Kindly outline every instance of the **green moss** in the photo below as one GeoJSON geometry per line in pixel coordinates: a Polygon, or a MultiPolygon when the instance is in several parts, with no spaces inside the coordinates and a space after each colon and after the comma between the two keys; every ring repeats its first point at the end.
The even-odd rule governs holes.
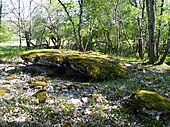
{"type": "Polygon", "coordinates": [[[42,81],[33,81],[35,82],[30,81],[31,84],[28,86],[31,88],[39,86],[45,87],[46,85],[47,87],[47,83],[42,81]]]}
{"type": "Polygon", "coordinates": [[[162,111],[165,111],[170,110],[170,100],[165,97],[164,97],[159,94],[158,93],[146,90],[141,90],[139,91],[138,91],[132,100],[134,108],[139,109],[147,108],[145,109],[149,110],[162,111]]]}
{"type": "Polygon", "coordinates": [[[165,82],[166,81],[170,83],[170,76],[166,76],[165,78],[165,82]]]}
{"type": "Polygon", "coordinates": [[[8,93],[8,90],[5,88],[0,88],[0,96],[2,96],[6,93],[8,93]]]}
{"type": "Polygon", "coordinates": [[[141,99],[143,103],[147,109],[155,110],[159,111],[170,110],[170,100],[166,98],[155,92],[144,90],[139,90],[141,91],[137,92],[137,94],[141,99]]]}
{"type": "Polygon", "coordinates": [[[71,123],[70,122],[66,122],[60,127],[72,127],[71,123]]]}
{"type": "Polygon", "coordinates": [[[33,95],[33,96],[37,98],[40,104],[41,103],[45,103],[47,96],[47,94],[46,90],[41,90],[37,92],[33,95]]]}
{"type": "Polygon", "coordinates": [[[33,61],[36,59],[38,59],[42,57],[42,58],[46,58],[47,60],[54,61],[54,62],[57,61],[63,61],[61,53],[59,50],[49,49],[45,49],[41,50],[32,50],[23,52],[21,56],[23,58],[21,59],[27,60],[32,62],[33,61]]]}
{"type": "Polygon", "coordinates": [[[75,110],[75,108],[74,104],[69,104],[65,103],[63,109],[65,115],[69,115],[69,116],[73,115],[73,114],[75,110]]]}
{"type": "Polygon", "coordinates": [[[39,59],[42,58],[49,61],[49,62],[60,63],[62,67],[64,63],[69,63],[73,69],[77,70],[81,73],[85,74],[89,77],[96,80],[113,79],[116,77],[123,77],[125,74],[125,70],[124,66],[121,61],[112,59],[110,56],[106,55],[102,55],[96,52],[81,52],[69,50],[65,50],[47,49],[35,50],[24,52],[21,57],[25,60],[28,61],[34,62],[39,59]]]}

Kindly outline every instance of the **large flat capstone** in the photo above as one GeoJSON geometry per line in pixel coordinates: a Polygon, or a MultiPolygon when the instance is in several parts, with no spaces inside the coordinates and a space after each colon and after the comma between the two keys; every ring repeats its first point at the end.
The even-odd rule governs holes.
{"type": "Polygon", "coordinates": [[[57,68],[61,68],[65,70],[66,71],[62,71],[67,75],[69,75],[69,73],[79,73],[90,78],[91,79],[96,80],[100,80],[113,79],[118,77],[122,77],[125,75],[126,71],[125,72],[125,67],[122,61],[114,59],[114,58],[108,55],[103,55],[97,52],[82,52],[70,50],[47,49],[40,49],[38,50],[34,50],[23,52],[23,55],[22,53],[21,58],[27,62],[32,62],[33,64],[37,64],[46,66],[50,67],[51,66],[56,66],[57,68]]]}

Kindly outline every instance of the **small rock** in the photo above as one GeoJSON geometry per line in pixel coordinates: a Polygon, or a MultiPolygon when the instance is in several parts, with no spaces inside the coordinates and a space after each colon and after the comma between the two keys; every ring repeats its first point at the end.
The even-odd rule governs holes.
{"type": "Polygon", "coordinates": [[[88,101],[88,97],[82,97],[81,99],[83,103],[87,103],[88,101]]]}
{"type": "Polygon", "coordinates": [[[84,113],[88,115],[92,113],[91,109],[87,108],[87,110],[86,108],[84,113]]]}
{"type": "Polygon", "coordinates": [[[33,96],[37,98],[39,101],[39,103],[44,103],[45,102],[47,97],[47,93],[46,90],[41,90],[37,92],[33,95],[33,96]]]}
{"type": "Polygon", "coordinates": [[[82,105],[82,103],[80,99],[72,99],[68,101],[70,102],[69,103],[76,105],[82,105]]]}
{"type": "Polygon", "coordinates": [[[164,78],[162,77],[158,77],[160,78],[156,78],[153,83],[156,84],[158,84],[164,81],[164,78]]]}

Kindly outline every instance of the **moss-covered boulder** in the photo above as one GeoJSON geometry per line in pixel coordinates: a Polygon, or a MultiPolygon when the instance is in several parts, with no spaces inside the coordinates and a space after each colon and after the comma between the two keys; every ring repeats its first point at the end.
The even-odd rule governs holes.
{"type": "Polygon", "coordinates": [[[5,94],[10,92],[5,88],[0,88],[0,96],[3,96],[5,94]]]}
{"type": "Polygon", "coordinates": [[[66,70],[61,72],[67,75],[68,75],[71,73],[79,73],[91,79],[98,80],[113,79],[117,77],[123,77],[125,74],[125,69],[124,65],[120,60],[116,60],[107,55],[101,55],[100,53],[94,52],[83,52],[68,50],[47,49],[41,49],[39,50],[33,50],[25,52],[21,55],[22,59],[28,62],[31,62],[35,64],[39,64],[49,66],[55,66],[64,70],[66,70]]]}
{"type": "Polygon", "coordinates": [[[47,94],[46,90],[40,90],[36,92],[33,96],[37,98],[40,104],[41,103],[45,103],[45,102],[47,98],[47,94]]]}
{"type": "Polygon", "coordinates": [[[129,109],[131,109],[131,110],[140,112],[142,111],[146,113],[148,113],[154,111],[159,112],[163,112],[170,111],[170,100],[167,98],[159,94],[159,93],[147,90],[141,90],[137,92],[131,96],[130,100],[129,109]]]}

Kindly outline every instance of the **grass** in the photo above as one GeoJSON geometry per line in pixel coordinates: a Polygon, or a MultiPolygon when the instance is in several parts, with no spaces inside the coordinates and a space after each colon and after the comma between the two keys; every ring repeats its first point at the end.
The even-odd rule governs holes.
{"type": "Polygon", "coordinates": [[[10,58],[18,56],[23,50],[22,51],[19,47],[13,46],[6,46],[4,47],[0,47],[0,58],[10,58]]]}
{"type": "Polygon", "coordinates": [[[0,46],[0,58],[3,62],[8,63],[16,62],[21,58],[19,57],[21,53],[25,50],[26,50],[26,47],[22,47],[22,49],[21,49],[17,46],[0,46]]]}
{"type": "Polygon", "coordinates": [[[168,54],[165,60],[165,64],[166,62],[169,66],[170,64],[170,55],[168,54]]]}
{"type": "Polygon", "coordinates": [[[21,50],[19,46],[19,41],[16,41],[12,40],[14,41],[2,42],[0,44],[0,61],[1,59],[4,63],[5,62],[9,63],[14,62],[14,58],[16,60],[18,57],[19,59],[20,54],[27,49],[26,46],[25,40],[22,40],[22,45],[21,50]]]}

